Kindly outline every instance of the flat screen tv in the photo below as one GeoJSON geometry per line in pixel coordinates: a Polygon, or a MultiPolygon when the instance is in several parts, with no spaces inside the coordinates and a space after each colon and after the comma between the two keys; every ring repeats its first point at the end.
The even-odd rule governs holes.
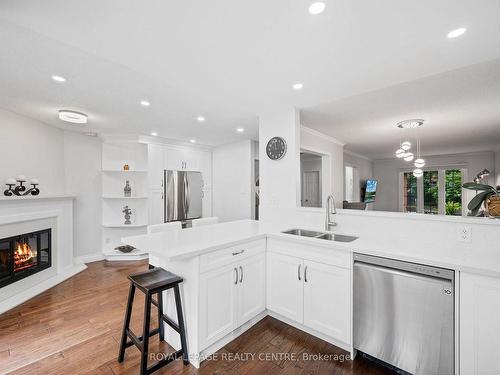
{"type": "Polygon", "coordinates": [[[365,203],[373,203],[375,200],[376,191],[377,187],[377,180],[372,180],[370,179],[366,181],[365,193],[364,200],[365,203]]]}

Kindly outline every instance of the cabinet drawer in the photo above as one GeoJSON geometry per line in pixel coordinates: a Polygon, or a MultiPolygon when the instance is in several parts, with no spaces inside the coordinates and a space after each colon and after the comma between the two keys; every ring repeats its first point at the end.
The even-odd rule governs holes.
{"type": "Polygon", "coordinates": [[[269,237],[267,244],[267,249],[268,251],[285,255],[292,256],[325,264],[351,269],[352,265],[351,254],[349,250],[341,248],[317,246],[301,243],[298,241],[292,241],[270,238],[269,237]]]}
{"type": "Polygon", "coordinates": [[[259,240],[242,243],[238,245],[229,247],[202,255],[200,257],[200,272],[202,273],[233,263],[265,251],[266,247],[266,239],[261,239],[259,240]]]}

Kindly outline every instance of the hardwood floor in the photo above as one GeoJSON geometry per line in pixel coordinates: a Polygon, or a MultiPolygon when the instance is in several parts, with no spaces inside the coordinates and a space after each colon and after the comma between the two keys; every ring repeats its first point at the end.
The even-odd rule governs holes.
{"type": "MultiPolygon", "coordinates": [[[[128,291],[127,275],[132,272],[147,268],[147,264],[135,265],[109,265],[104,262],[90,263],[88,269],[55,287],[0,316],[0,374],[109,374],[139,374],[139,351],[132,347],[127,350],[124,364],[117,363],[118,345],[128,291]]],[[[212,359],[204,361],[199,371],[190,365],[185,367],[179,359],[156,373],[178,375],[185,374],[341,374],[380,375],[392,373],[361,358],[352,361],[340,359],[348,353],[340,349],[272,318],[267,317],[215,354],[212,359]],[[306,356],[320,354],[330,357],[324,358],[310,358],[306,356]]],[[[137,293],[132,316],[132,330],[140,333],[143,301],[142,293],[137,293]]],[[[158,335],[151,338],[151,351],[160,353],[173,351],[164,343],[158,344],[158,335]]],[[[152,311],[152,317],[156,316],[156,311],[152,311]]]]}

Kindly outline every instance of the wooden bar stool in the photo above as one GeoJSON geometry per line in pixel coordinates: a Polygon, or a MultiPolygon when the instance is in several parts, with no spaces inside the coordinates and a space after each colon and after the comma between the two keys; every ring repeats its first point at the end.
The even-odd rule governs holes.
{"type": "Polygon", "coordinates": [[[179,285],[184,279],[172,273],[161,268],[156,267],[145,271],[132,274],[128,276],[131,283],[130,286],[118,359],[118,362],[123,362],[125,353],[125,349],[134,344],[141,351],[141,369],[140,374],[145,375],[150,374],[173,361],[181,356],[185,365],[189,364],[186,340],[186,336],[179,289],[179,285]],[[164,341],[164,323],[166,323],[179,333],[181,342],[181,349],[169,355],[165,358],[157,362],[148,368],[147,366],[149,343],[149,337],[159,334],[160,341],[164,341]],[[129,329],[135,290],[137,288],[145,294],[144,319],[142,336],[138,337],[129,329]],[[167,290],[174,288],[174,293],[178,324],[163,313],[163,302],[162,293],[167,290]],[[159,328],[150,331],[150,316],[152,303],[158,307],[158,320],[159,328]],[[157,302],[152,299],[153,294],[157,294],[157,302]]]}

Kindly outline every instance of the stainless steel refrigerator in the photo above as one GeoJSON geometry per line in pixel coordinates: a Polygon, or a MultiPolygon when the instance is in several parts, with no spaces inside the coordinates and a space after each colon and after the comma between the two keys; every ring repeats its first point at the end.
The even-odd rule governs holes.
{"type": "Polygon", "coordinates": [[[197,172],[166,170],[164,172],[164,222],[179,221],[185,221],[202,217],[203,182],[201,173],[197,172]]]}

